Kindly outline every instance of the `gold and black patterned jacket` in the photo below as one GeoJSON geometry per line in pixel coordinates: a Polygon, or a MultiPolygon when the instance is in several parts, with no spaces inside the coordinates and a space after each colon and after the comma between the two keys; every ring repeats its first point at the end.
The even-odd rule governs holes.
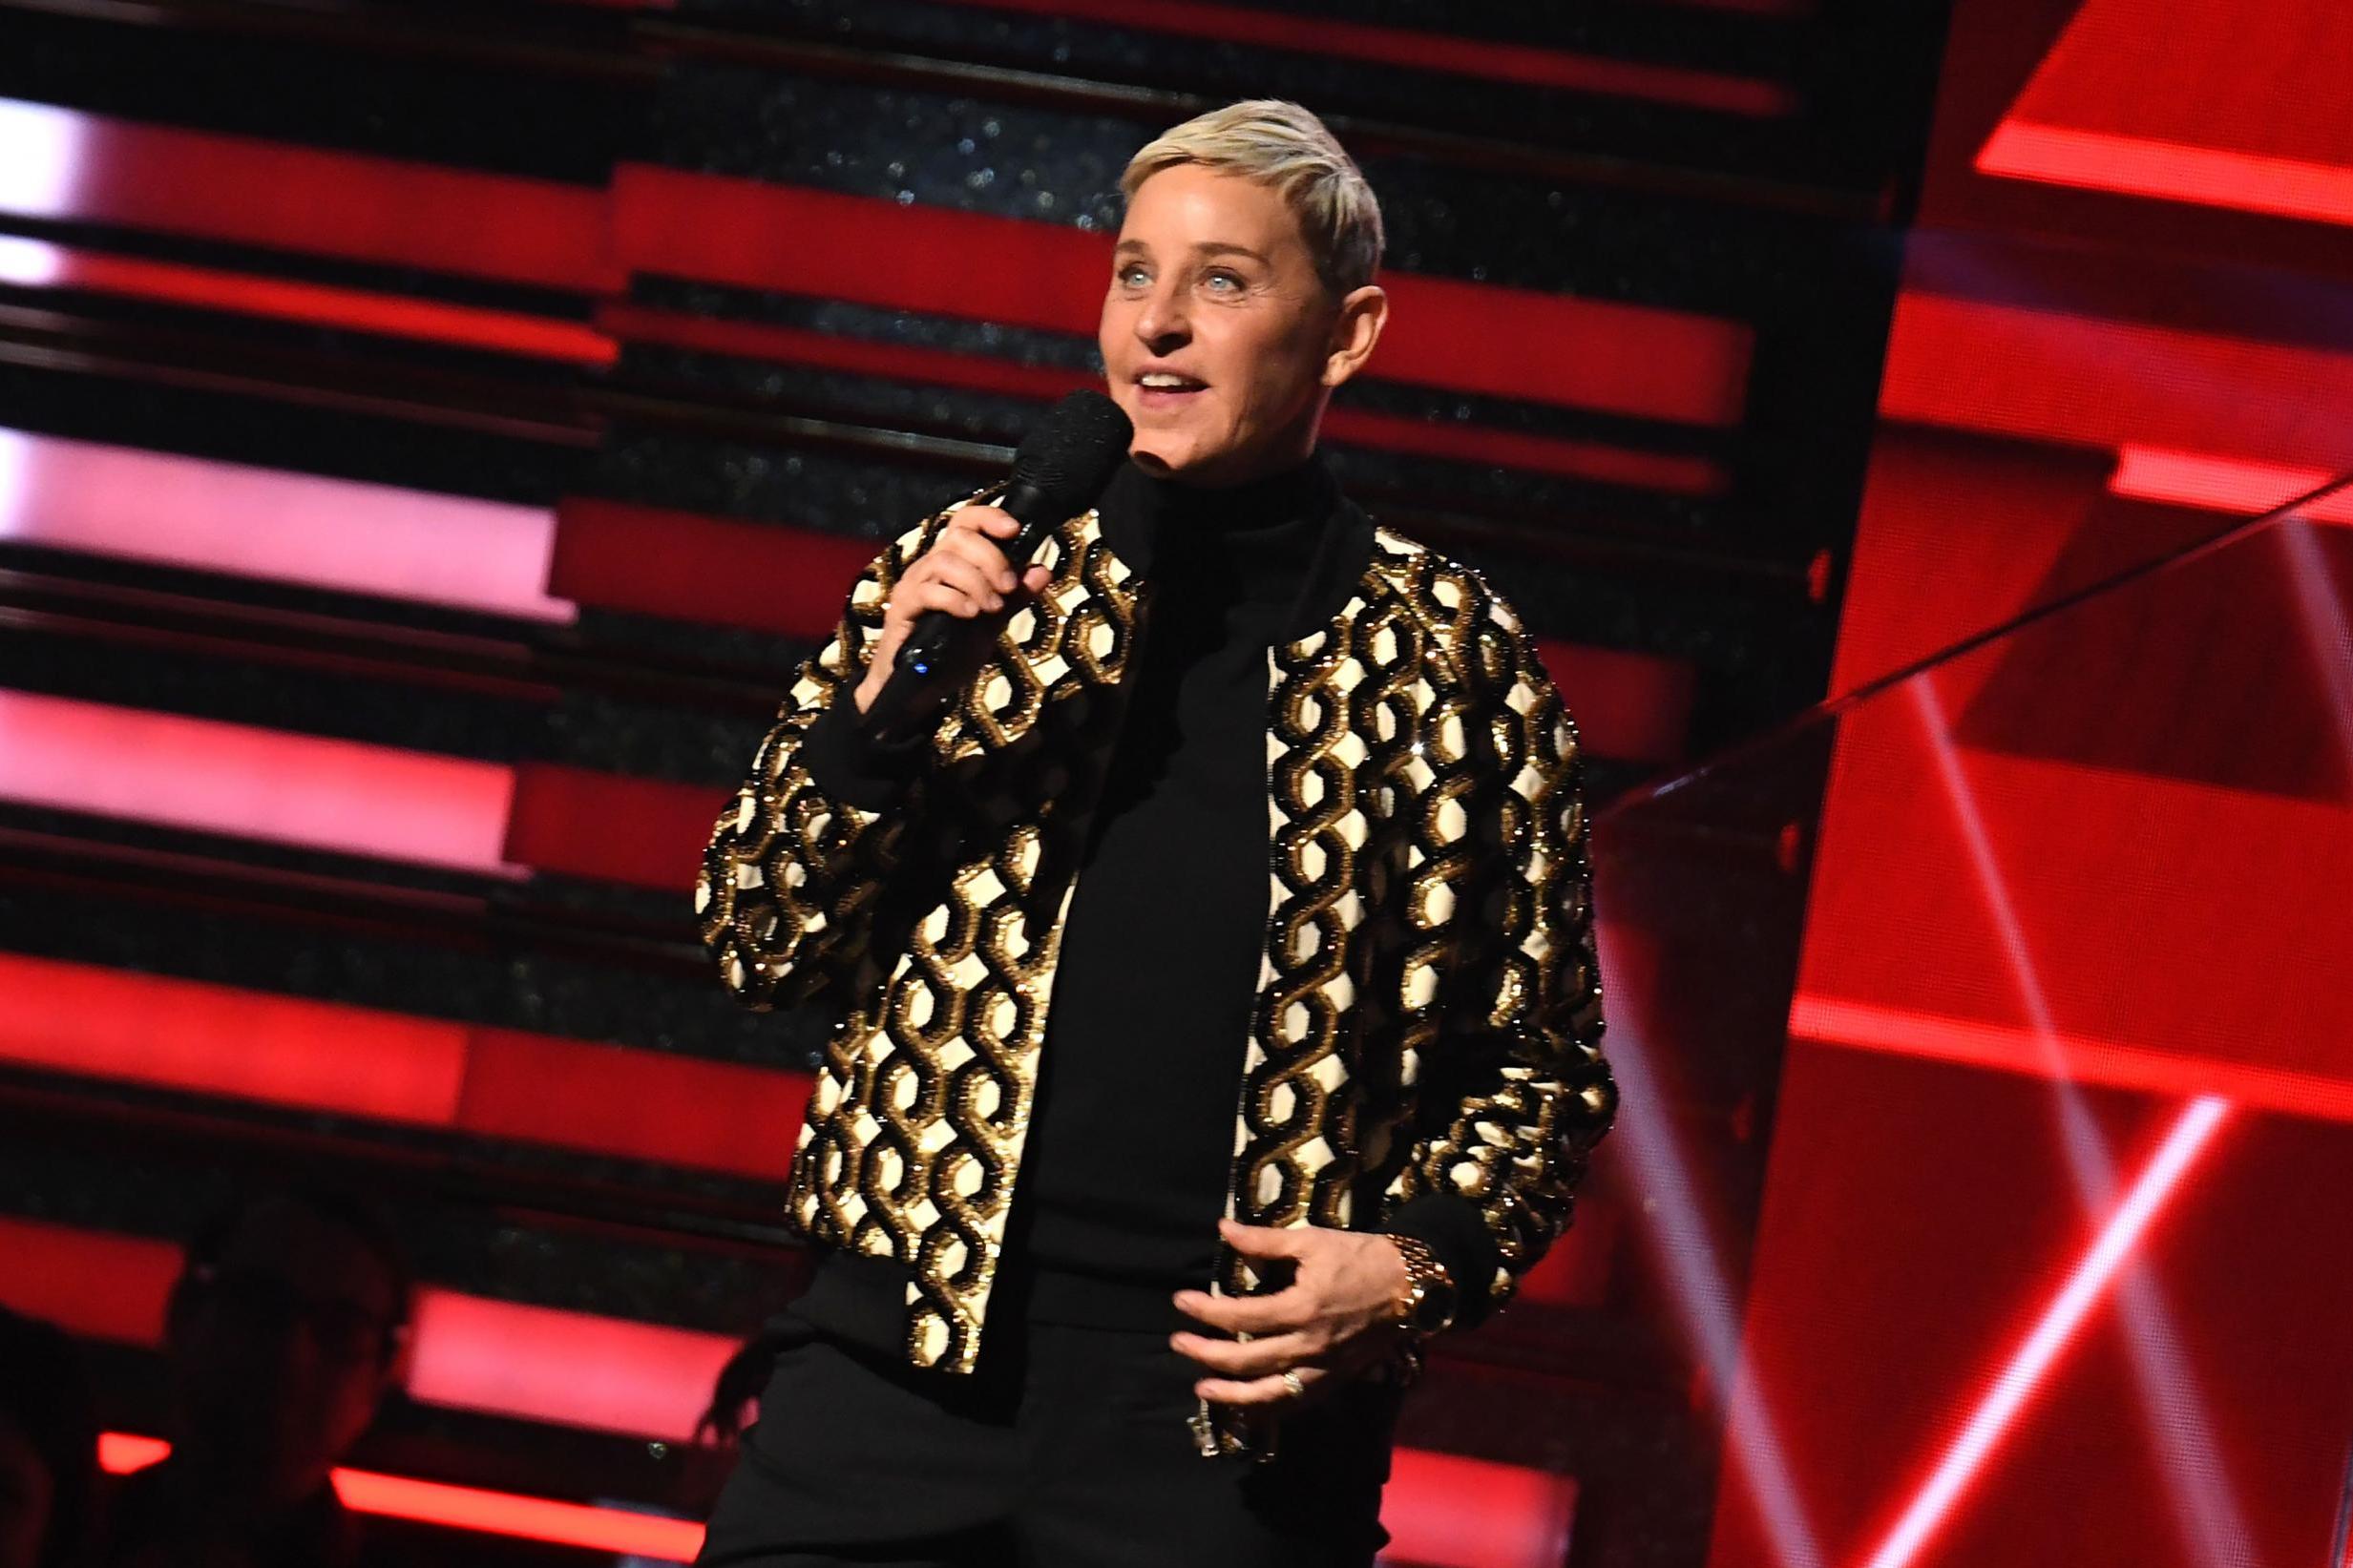
{"type": "MultiPolygon", "coordinates": [[[[1574,1186],[1615,1105],[1604,1058],[1574,726],[1512,612],[1479,575],[1347,509],[1321,550],[1294,638],[1269,651],[1269,904],[1260,976],[1237,1107],[1228,1213],[1249,1224],[1383,1228],[1422,1235],[1460,1266],[1468,1317],[1500,1303],[1568,1222],[1574,1186]]],[[[1093,511],[1060,527],[1039,553],[1051,583],[1014,617],[929,742],[928,764],[898,793],[854,787],[823,763],[898,575],[933,542],[955,506],[895,540],[855,583],[836,636],[806,664],[707,848],[696,899],[702,933],[728,987],[753,1007],[828,1004],[836,1018],[800,1137],[788,1199],[796,1225],[828,1251],[869,1259],[904,1307],[893,1328],[914,1365],[969,1372],[977,1357],[1032,1111],[1062,923],[1140,638],[1150,633],[1152,587],[1093,511]]],[[[1218,1289],[1264,1288],[1244,1260],[1226,1254],[1218,1289]]]]}

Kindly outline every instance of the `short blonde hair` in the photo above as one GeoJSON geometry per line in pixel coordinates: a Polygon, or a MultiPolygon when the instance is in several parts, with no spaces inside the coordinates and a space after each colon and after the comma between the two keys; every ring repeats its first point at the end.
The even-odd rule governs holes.
{"type": "Polygon", "coordinates": [[[1271,98],[1239,101],[1200,115],[1167,131],[1142,148],[1127,164],[1121,180],[1122,194],[1129,199],[1151,175],[1187,162],[1250,178],[1279,190],[1293,212],[1323,282],[1339,296],[1374,281],[1385,243],[1378,200],[1355,163],[1313,113],[1295,103],[1271,98]]]}

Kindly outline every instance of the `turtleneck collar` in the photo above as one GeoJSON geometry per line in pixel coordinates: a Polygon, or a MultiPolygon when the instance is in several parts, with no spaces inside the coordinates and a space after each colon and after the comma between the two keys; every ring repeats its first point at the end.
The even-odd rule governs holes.
{"type": "Polygon", "coordinates": [[[1131,462],[1120,470],[1098,506],[1105,540],[1147,582],[1158,582],[1228,604],[1256,605],[1276,612],[1274,632],[1292,641],[1327,624],[1353,591],[1372,548],[1372,523],[1345,498],[1323,457],[1316,453],[1288,470],[1242,485],[1219,488],[1191,486],[1151,476],[1131,462]]]}

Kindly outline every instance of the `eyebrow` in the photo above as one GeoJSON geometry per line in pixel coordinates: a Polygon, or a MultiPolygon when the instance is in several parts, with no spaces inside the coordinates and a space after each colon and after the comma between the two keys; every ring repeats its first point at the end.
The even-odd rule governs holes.
{"type": "MultiPolygon", "coordinates": [[[[1259,251],[1238,243],[1222,241],[1208,241],[1190,246],[1190,253],[1197,257],[1234,255],[1242,256],[1267,265],[1271,265],[1271,259],[1259,251]]],[[[1143,241],[1131,239],[1119,241],[1115,248],[1115,255],[1139,254],[1149,254],[1149,247],[1143,241]]]]}

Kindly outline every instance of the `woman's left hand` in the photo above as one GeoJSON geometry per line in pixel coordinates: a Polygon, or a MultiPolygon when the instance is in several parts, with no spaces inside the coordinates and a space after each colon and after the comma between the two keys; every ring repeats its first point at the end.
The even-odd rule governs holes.
{"type": "Polygon", "coordinates": [[[1212,1373],[1194,1384],[1198,1396],[1224,1405],[1267,1405],[1313,1397],[1333,1379],[1352,1376],[1385,1359],[1397,1340],[1397,1307],[1411,1283],[1397,1245],[1386,1235],[1313,1227],[1252,1227],[1224,1219],[1220,1234],[1236,1252],[1254,1260],[1288,1260],[1294,1265],[1292,1284],[1271,1295],[1237,1298],[1187,1289],[1174,1297],[1179,1310],[1206,1325],[1248,1339],[1222,1339],[1182,1330],[1172,1336],[1171,1345],[1212,1373]],[[1282,1375],[1288,1371],[1299,1382],[1297,1394],[1282,1375]]]}

